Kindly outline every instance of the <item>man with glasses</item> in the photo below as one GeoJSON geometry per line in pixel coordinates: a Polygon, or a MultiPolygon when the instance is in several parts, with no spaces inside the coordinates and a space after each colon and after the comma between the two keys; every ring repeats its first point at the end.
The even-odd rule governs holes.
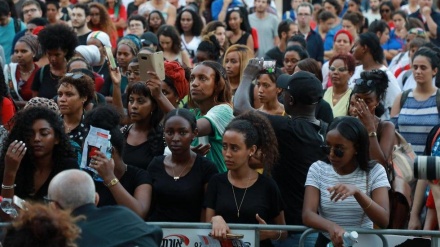
{"type": "Polygon", "coordinates": [[[87,43],[87,39],[88,35],[92,32],[92,30],[88,28],[88,22],[89,22],[91,18],[90,14],[90,10],[87,4],[77,4],[72,8],[71,19],[72,27],[73,27],[77,35],[79,43],[79,45],[86,45],[87,43]]]}
{"type": "Polygon", "coordinates": [[[324,59],[324,45],[322,39],[319,34],[312,30],[310,26],[312,19],[313,11],[313,7],[310,3],[304,2],[299,5],[297,11],[297,21],[300,33],[304,35],[307,42],[307,50],[309,54],[309,57],[315,59],[322,66],[324,59]]]}
{"type": "Polygon", "coordinates": [[[35,18],[38,18],[43,16],[43,12],[42,12],[40,4],[36,1],[32,0],[28,0],[23,3],[22,8],[23,19],[25,23],[27,23],[31,20],[35,18]]]}
{"type": "Polygon", "coordinates": [[[286,51],[287,45],[288,40],[294,35],[298,33],[298,25],[291,20],[291,19],[287,19],[283,21],[278,25],[278,30],[279,44],[275,47],[266,52],[265,57],[264,55],[265,60],[276,60],[276,66],[279,68],[283,67],[284,52],[286,51]]]}
{"type": "MultiPolygon", "coordinates": [[[[128,208],[120,206],[106,206],[97,208],[99,197],[95,190],[95,185],[90,175],[83,171],[71,169],[58,173],[52,180],[49,185],[48,194],[45,198],[55,209],[62,210],[71,210],[73,216],[85,216],[76,223],[81,229],[80,237],[77,240],[77,244],[82,247],[95,246],[105,247],[110,246],[160,246],[162,239],[162,231],[159,227],[146,224],[141,218],[128,208]]],[[[106,185],[110,187],[115,185],[106,185]]]]}
{"type": "Polygon", "coordinates": [[[15,34],[17,31],[21,31],[25,32],[26,27],[22,21],[12,18],[9,6],[7,2],[2,0],[0,2],[0,44],[4,50],[6,63],[4,64],[9,64],[13,48],[12,46],[15,34]]]}

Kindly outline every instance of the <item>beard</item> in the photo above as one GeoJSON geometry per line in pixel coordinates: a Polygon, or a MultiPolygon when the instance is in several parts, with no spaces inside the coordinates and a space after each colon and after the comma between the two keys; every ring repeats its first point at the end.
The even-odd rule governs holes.
{"type": "Polygon", "coordinates": [[[79,23],[78,25],[74,25],[72,22],[72,27],[77,29],[81,29],[82,28],[88,23],[84,22],[81,22],[83,23],[79,23]]]}

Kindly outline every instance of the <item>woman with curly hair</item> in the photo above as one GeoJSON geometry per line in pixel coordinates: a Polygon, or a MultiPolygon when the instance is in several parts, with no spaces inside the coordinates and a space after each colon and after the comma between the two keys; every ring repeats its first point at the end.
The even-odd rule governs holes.
{"type": "Polygon", "coordinates": [[[193,62],[196,64],[197,63],[204,62],[202,61],[209,60],[219,62],[222,60],[221,57],[222,49],[213,31],[211,34],[204,35],[202,38],[202,42],[199,45],[197,49],[195,58],[193,62]]]}
{"type": "MultiPolygon", "coordinates": [[[[285,225],[284,212],[284,203],[277,185],[273,179],[258,173],[250,164],[250,157],[257,155],[257,151],[266,154],[259,157],[267,170],[271,170],[271,166],[275,163],[278,157],[278,146],[274,131],[268,120],[262,115],[254,111],[250,111],[237,117],[229,123],[225,130],[222,143],[223,147],[222,152],[228,171],[213,176],[208,185],[205,202],[206,210],[206,221],[212,223],[212,235],[217,238],[226,238],[226,234],[231,233],[227,223],[256,224],[270,224],[285,225]]],[[[260,232],[260,246],[272,246],[271,241],[283,239],[287,236],[287,232],[279,230],[264,230],[260,232]]]]}
{"type": "Polygon", "coordinates": [[[104,129],[109,131],[111,136],[110,141],[112,147],[111,152],[111,158],[106,157],[106,154],[98,151],[91,158],[89,166],[97,171],[103,181],[95,181],[96,192],[99,194],[99,200],[98,207],[110,205],[120,205],[125,206],[130,209],[142,218],[146,218],[149,208],[149,201],[151,193],[148,183],[147,172],[139,167],[132,166],[131,163],[124,163],[121,155],[124,151],[124,144],[125,140],[123,134],[120,130],[120,116],[114,107],[107,106],[101,106],[87,113],[84,121],[87,127],[93,126],[99,128],[104,129]],[[112,185],[111,181],[118,181],[112,185]]]}
{"type": "Polygon", "coordinates": [[[32,204],[26,203],[26,210],[22,210],[18,218],[14,220],[12,227],[13,231],[8,233],[4,243],[6,246],[13,247],[32,246],[37,247],[43,246],[50,247],[77,247],[75,240],[80,237],[81,229],[76,224],[77,220],[82,217],[72,217],[69,212],[62,210],[55,210],[50,206],[37,203],[32,204]]]}
{"type": "Polygon", "coordinates": [[[40,107],[32,107],[19,113],[13,119],[13,126],[5,142],[0,159],[0,169],[2,188],[1,194],[3,198],[11,198],[15,195],[23,199],[42,200],[47,193],[48,187],[51,180],[55,175],[64,170],[78,168],[76,156],[70,143],[69,138],[65,133],[62,119],[53,111],[49,109],[40,107]]]}
{"type": "Polygon", "coordinates": [[[122,1],[114,0],[106,0],[105,2],[105,6],[110,17],[113,23],[116,28],[118,35],[119,39],[120,38],[125,34],[123,34],[124,30],[127,26],[127,12],[125,6],[120,2],[122,1]]]}
{"type": "Polygon", "coordinates": [[[137,82],[127,88],[128,114],[132,123],[132,124],[123,126],[122,130],[125,140],[125,146],[122,155],[123,161],[126,163],[146,170],[153,157],[164,154],[163,132],[161,124],[160,124],[163,117],[163,113],[159,107],[157,102],[145,82],[137,82]]]}
{"type": "Polygon", "coordinates": [[[152,161],[148,168],[149,187],[152,192],[151,206],[152,210],[148,221],[192,222],[199,222],[204,220],[203,200],[208,182],[213,175],[217,173],[216,167],[210,160],[191,150],[191,143],[198,133],[196,117],[188,110],[183,108],[170,111],[165,117],[164,122],[164,139],[171,152],[169,154],[155,157],[152,161]]]}
{"type": "Polygon", "coordinates": [[[192,60],[195,56],[195,52],[201,41],[201,32],[203,28],[203,24],[202,20],[198,14],[198,13],[194,11],[191,7],[186,7],[178,14],[176,22],[176,28],[180,34],[181,42],[184,48],[189,54],[192,60]]]}
{"type": "Polygon", "coordinates": [[[176,28],[170,25],[163,25],[157,30],[157,35],[159,42],[158,50],[163,52],[165,60],[170,61],[176,61],[187,66],[192,66],[189,55],[186,50],[182,50],[182,43],[176,28]]]}
{"type": "Polygon", "coordinates": [[[26,102],[32,98],[32,92],[31,88],[35,75],[39,68],[35,62],[39,60],[42,54],[40,45],[36,37],[32,35],[25,35],[18,40],[14,48],[14,55],[17,59],[17,63],[11,63],[5,66],[4,71],[5,78],[11,95],[18,107],[23,107],[26,103],[26,102]]]}
{"type": "Polygon", "coordinates": [[[45,27],[38,35],[38,40],[42,48],[42,51],[47,54],[49,60],[49,64],[42,67],[36,72],[32,85],[33,97],[38,96],[38,97],[53,98],[56,94],[58,81],[66,72],[67,61],[73,56],[76,46],[78,46],[78,42],[76,34],[73,29],[63,24],[53,24],[45,27]]]}
{"type": "Polygon", "coordinates": [[[223,22],[217,21],[210,21],[205,27],[202,31],[201,35],[204,36],[209,34],[213,32],[221,48],[221,52],[220,50],[221,56],[229,47],[229,42],[226,38],[226,26],[223,22]]]}
{"type": "Polygon", "coordinates": [[[102,31],[106,33],[110,38],[111,44],[112,47],[116,47],[118,37],[118,33],[107,10],[105,6],[101,4],[96,2],[93,2],[89,4],[91,18],[87,25],[93,31],[102,31]]]}

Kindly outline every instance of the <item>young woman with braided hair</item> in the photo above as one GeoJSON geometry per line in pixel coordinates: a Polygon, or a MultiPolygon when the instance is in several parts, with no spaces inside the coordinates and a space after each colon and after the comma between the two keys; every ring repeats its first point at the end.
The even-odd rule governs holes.
{"type": "MultiPolygon", "coordinates": [[[[207,154],[207,158],[214,162],[219,172],[226,172],[226,167],[221,153],[222,147],[222,137],[225,126],[233,119],[233,111],[231,103],[231,87],[224,68],[219,63],[212,61],[204,61],[196,66],[191,72],[190,83],[190,91],[188,105],[196,115],[198,132],[197,138],[193,141],[192,145],[196,147],[194,151],[198,153],[207,154]]],[[[152,78],[146,82],[153,96],[161,109],[165,112],[169,112],[175,108],[169,100],[162,94],[161,81],[155,72],[148,71],[152,78]]]]}

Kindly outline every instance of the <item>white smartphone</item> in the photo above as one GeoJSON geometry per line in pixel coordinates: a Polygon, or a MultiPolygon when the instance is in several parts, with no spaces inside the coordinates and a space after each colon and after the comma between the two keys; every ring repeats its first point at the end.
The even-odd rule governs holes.
{"type": "Polygon", "coordinates": [[[138,54],[139,67],[140,73],[140,77],[142,81],[146,81],[150,79],[150,75],[146,72],[151,71],[156,72],[160,80],[164,80],[165,78],[164,60],[163,53],[162,51],[157,52],[153,53],[148,53],[141,50],[138,54]]]}

